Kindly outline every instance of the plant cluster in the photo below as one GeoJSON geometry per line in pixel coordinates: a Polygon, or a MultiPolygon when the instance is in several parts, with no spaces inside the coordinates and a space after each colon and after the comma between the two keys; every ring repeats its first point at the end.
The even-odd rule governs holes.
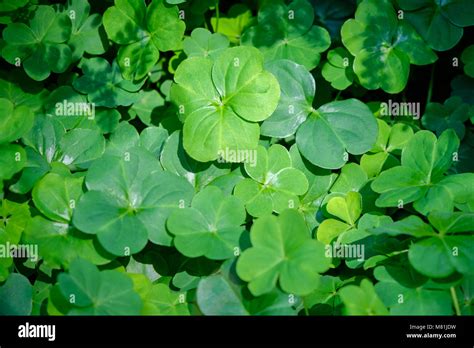
{"type": "Polygon", "coordinates": [[[474,21],[474,5],[471,0],[244,0],[232,3],[216,0],[123,0],[89,1],[5,0],[0,5],[1,54],[0,81],[0,315],[471,315],[474,311],[474,46],[465,41],[474,21]],[[434,98],[441,86],[433,78],[435,73],[456,75],[445,98],[434,98]],[[432,73],[429,81],[416,81],[427,69],[432,73]]]}

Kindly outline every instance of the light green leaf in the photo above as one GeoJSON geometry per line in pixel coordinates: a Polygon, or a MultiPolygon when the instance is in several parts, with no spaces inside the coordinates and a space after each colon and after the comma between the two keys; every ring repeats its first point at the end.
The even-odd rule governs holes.
{"type": "Polygon", "coordinates": [[[305,295],[311,292],[318,286],[319,274],[329,269],[330,259],[325,256],[323,244],[311,238],[303,218],[299,213],[293,210],[286,210],[278,217],[268,215],[255,221],[251,230],[251,237],[252,247],[244,251],[237,262],[237,273],[240,278],[248,282],[250,291],[256,296],[270,292],[274,289],[278,280],[283,291],[297,295],[305,295]]]}
{"type": "MultiPolygon", "coordinates": [[[[171,98],[180,110],[181,115],[184,120],[183,141],[185,150],[190,156],[199,161],[205,162],[217,159],[220,154],[226,154],[243,151],[255,150],[258,144],[259,132],[259,125],[253,122],[261,121],[269,117],[276,108],[280,94],[277,80],[268,72],[263,69],[263,58],[256,48],[246,47],[235,47],[227,49],[213,62],[209,59],[196,57],[187,59],[179,65],[175,75],[175,83],[171,89],[171,98]]],[[[224,160],[229,160],[228,156],[224,156],[224,160]]]]}
{"type": "Polygon", "coordinates": [[[58,277],[58,283],[62,295],[71,307],[67,314],[71,315],[139,315],[143,304],[138,294],[133,289],[133,282],[126,274],[113,270],[99,271],[95,266],[84,260],[76,259],[71,265],[68,273],[61,273],[58,277]]]}
{"type": "Polygon", "coordinates": [[[194,197],[190,208],[179,209],[173,212],[167,220],[167,227],[170,233],[174,235],[174,244],[177,249],[186,256],[191,257],[195,257],[204,256],[210,259],[225,259],[233,257],[236,251],[240,250],[239,241],[244,230],[242,225],[245,221],[245,210],[241,200],[234,196],[225,196],[219,188],[210,186],[205,188],[194,197]]]}

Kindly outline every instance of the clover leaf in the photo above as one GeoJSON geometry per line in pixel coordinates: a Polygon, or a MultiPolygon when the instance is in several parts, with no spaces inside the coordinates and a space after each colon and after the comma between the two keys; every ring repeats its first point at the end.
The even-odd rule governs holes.
{"type": "Polygon", "coordinates": [[[184,22],[179,18],[177,6],[171,6],[160,0],[153,0],[147,8],[144,1],[122,0],[115,0],[115,6],[110,7],[105,11],[103,19],[105,29],[110,39],[121,46],[118,52],[117,61],[126,80],[140,80],[150,72],[159,59],[159,52],[176,50],[180,47],[185,28],[184,22]]]}
{"type": "MultiPolygon", "coordinates": [[[[256,18],[252,16],[252,11],[244,4],[236,4],[231,6],[226,16],[214,17],[216,16],[211,17],[211,25],[215,33],[216,32],[225,35],[232,44],[240,44],[242,33],[256,22],[256,18]]],[[[214,4],[216,0],[207,0],[208,3],[214,4]]],[[[203,2],[203,6],[205,5],[205,1],[198,1],[203,2]]]]}
{"type": "MultiPolygon", "coordinates": [[[[0,202],[0,245],[5,248],[9,245],[18,245],[22,237],[22,234],[30,218],[30,212],[27,204],[20,204],[3,199],[0,202]]],[[[0,282],[5,281],[10,273],[11,266],[13,265],[13,259],[8,255],[4,255],[0,259],[0,282]]]]}
{"type": "Polygon", "coordinates": [[[449,276],[455,272],[466,274],[472,274],[473,251],[474,241],[473,236],[468,234],[471,230],[472,225],[474,221],[474,213],[457,212],[453,213],[447,212],[434,212],[428,215],[428,221],[438,230],[437,234],[432,227],[424,222],[418,217],[413,215],[398,221],[372,229],[370,233],[377,234],[388,234],[392,236],[407,235],[417,239],[414,243],[410,245],[408,253],[408,258],[413,268],[425,276],[436,278],[443,278],[449,276]]]}
{"type": "Polygon", "coordinates": [[[169,217],[167,221],[167,227],[170,233],[174,235],[174,246],[184,255],[190,257],[195,257],[204,256],[210,259],[225,259],[233,257],[236,250],[239,250],[239,241],[244,230],[243,226],[246,216],[244,207],[240,199],[234,196],[226,196],[218,187],[208,186],[194,196],[190,208],[179,209],[173,212],[169,217]]]}
{"type": "Polygon", "coordinates": [[[474,17],[472,3],[467,0],[449,0],[445,1],[433,0],[422,0],[413,2],[408,0],[397,0],[399,6],[405,11],[404,15],[433,50],[444,51],[451,49],[460,41],[463,34],[463,27],[474,25],[474,17]]]}
{"type": "Polygon", "coordinates": [[[12,178],[14,174],[15,174],[24,168],[27,160],[26,155],[24,148],[19,145],[13,144],[0,145],[0,188],[3,188],[3,180],[7,180],[12,178]]]}
{"type": "Polygon", "coordinates": [[[256,149],[259,137],[259,127],[257,123],[269,117],[276,108],[280,94],[277,80],[268,72],[263,69],[263,57],[257,49],[250,47],[234,47],[225,50],[214,62],[209,59],[197,57],[187,59],[180,64],[175,75],[175,83],[171,88],[171,99],[179,107],[181,116],[184,120],[183,137],[183,144],[186,151],[191,157],[199,161],[204,162],[215,160],[221,153],[226,161],[237,162],[230,158],[232,154],[256,149]]]}
{"type": "Polygon", "coordinates": [[[134,283],[134,288],[141,298],[143,302],[143,307],[140,314],[143,315],[189,315],[189,305],[186,299],[186,293],[173,291],[167,284],[161,283],[153,284],[149,278],[146,275],[142,274],[129,273],[134,283]]]}
{"type": "Polygon", "coordinates": [[[326,207],[327,211],[332,215],[339,218],[339,220],[333,219],[325,219],[319,226],[317,230],[317,239],[326,244],[330,244],[331,241],[343,233],[352,229],[356,228],[356,222],[360,217],[362,210],[362,196],[357,192],[350,191],[352,192],[347,193],[345,197],[334,197],[329,200],[326,207]]]}
{"type": "Polygon", "coordinates": [[[41,257],[50,267],[57,268],[63,266],[68,267],[71,261],[79,257],[86,259],[96,264],[105,264],[111,259],[110,255],[96,248],[92,239],[78,231],[70,225],[75,207],[83,193],[82,188],[84,177],[75,177],[69,174],[48,173],[34,186],[32,194],[35,206],[47,219],[41,216],[34,217],[29,223],[24,234],[24,241],[38,245],[41,257]]]}
{"type": "Polygon", "coordinates": [[[271,292],[256,298],[251,296],[245,286],[245,283],[238,278],[235,269],[235,260],[227,260],[221,267],[218,273],[202,278],[199,282],[196,296],[199,309],[206,315],[295,315],[297,311],[293,308],[297,303],[297,299],[294,295],[290,296],[277,289],[271,292]]]}
{"type": "Polygon", "coordinates": [[[302,158],[295,144],[289,149],[293,167],[301,171],[306,177],[309,183],[308,190],[300,199],[300,203],[298,209],[304,216],[308,227],[311,231],[320,224],[316,217],[329,190],[333,185],[338,175],[328,170],[319,168],[313,165],[303,158],[302,158]]]}
{"type": "Polygon", "coordinates": [[[356,99],[350,99],[342,101],[335,101],[324,105],[316,110],[312,109],[306,121],[301,124],[296,133],[296,143],[301,154],[312,163],[323,168],[332,169],[336,169],[341,167],[348,161],[348,153],[355,155],[362,154],[371,149],[375,142],[377,137],[377,123],[370,110],[366,105],[356,99]]]}
{"type": "Polygon", "coordinates": [[[72,60],[75,61],[81,58],[85,52],[94,55],[99,55],[104,53],[108,47],[108,42],[104,38],[104,34],[102,24],[102,20],[99,14],[93,14],[89,16],[90,12],[90,5],[88,0],[68,0],[67,4],[62,9],[64,13],[68,14],[72,24],[70,38],[67,42],[72,51],[72,60]]]}
{"type": "Polygon", "coordinates": [[[164,169],[170,172],[174,173],[187,179],[197,192],[198,191],[210,184],[213,180],[229,173],[231,168],[228,164],[220,163],[205,163],[199,162],[191,158],[184,150],[183,146],[182,131],[175,131],[165,142],[160,158],[161,163],[164,169]]]}
{"type": "Polygon", "coordinates": [[[294,0],[287,6],[281,1],[274,1],[265,3],[261,8],[258,15],[258,25],[249,28],[242,37],[241,43],[244,45],[250,45],[259,48],[264,55],[266,61],[270,61],[280,59],[288,59],[305,66],[309,70],[314,69],[318,64],[320,60],[320,53],[325,51],[330,45],[331,40],[329,34],[326,29],[318,26],[313,26],[314,16],[314,11],[310,3],[306,0],[294,0]]]}
{"type": "Polygon", "coordinates": [[[437,289],[426,284],[426,277],[423,282],[423,277],[411,267],[407,268],[406,264],[394,266],[390,265],[377,267],[374,271],[374,275],[379,282],[375,286],[376,292],[387,307],[389,307],[391,315],[453,315],[451,298],[450,293],[442,289],[437,289]],[[404,283],[406,282],[407,272],[412,279],[409,285],[404,283]]]}
{"type": "Polygon", "coordinates": [[[470,45],[472,46],[469,46],[465,49],[464,50],[461,56],[461,59],[464,64],[464,73],[470,77],[474,78],[474,45],[470,45]]]}
{"type": "Polygon", "coordinates": [[[4,316],[15,315],[15,316],[22,315],[30,315],[32,310],[32,301],[33,289],[27,277],[17,273],[14,273],[9,276],[4,284],[0,288],[0,315],[4,316]]]}
{"type": "Polygon", "coordinates": [[[353,58],[347,50],[341,47],[339,47],[329,51],[327,55],[327,62],[325,62],[322,68],[322,75],[326,80],[326,81],[330,82],[332,87],[339,90],[344,90],[352,84],[354,80],[354,73],[352,68],[353,62],[353,58]]]}
{"type": "Polygon", "coordinates": [[[7,99],[3,98],[0,98],[0,127],[3,131],[0,135],[0,144],[11,142],[20,138],[33,126],[34,119],[34,115],[32,111],[28,106],[22,105],[17,106],[7,99]]]}
{"type": "Polygon", "coordinates": [[[327,103],[316,110],[312,106],[316,87],[313,76],[302,66],[287,60],[277,60],[266,65],[269,71],[273,73],[278,80],[281,88],[281,96],[280,101],[274,113],[262,125],[262,134],[273,137],[284,138],[296,133],[296,143],[301,154],[313,164],[326,169],[336,169],[342,167],[348,160],[348,153],[355,154],[363,154],[372,148],[377,137],[377,124],[375,118],[368,107],[356,99],[351,99],[327,103]]]}
{"type": "Polygon", "coordinates": [[[444,105],[439,103],[429,103],[422,118],[422,123],[426,128],[435,132],[439,136],[444,130],[451,129],[455,130],[459,139],[463,139],[465,134],[465,129],[464,122],[468,120],[470,117],[474,117],[474,109],[471,110],[469,105],[462,102],[461,97],[452,97],[445,100],[444,105]]]}
{"type": "Polygon", "coordinates": [[[64,13],[56,13],[51,6],[39,5],[36,10],[33,17],[29,22],[29,26],[23,23],[12,23],[8,25],[3,32],[3,38],[7,44],[2,51],[2,57],[11,64],[21,64],[28,76],[37,81],[45,80],[52,72],[59,73],[66,71],[72,60],[72,55],[71,48],[65,43],[69,40],[71,33],[71,19],[64,13]]]}
{"type": "Polygon", "coordinates": [[[363,279],[359,286],[355,285],[347,285],[339,290],[339,295],[345,306],[344,311],[346,315],[388,315],[389,313],[387,309],[375,291],[373,284],[368,279],[363,279]]]}
{"type": "Polygon", "coordinates": [[[70,307],[67,313],[69,315],[139,315],[143,304],[138,294],[134,291],[132,280],[124,273],[112,270],[99,271],[93,264],[81,259],[77,259],[72,262],[68,273],[61,273],[58,277],[58,281],[60,292],[70,307]]]}
{"type": "Polygon", "coordinates": [[[303,218],[297,211],[289,209],[281,213],[279,217],[268,215],[258,219],[253,224],[250,235],[251,237],[252,247],[244,251],[239,258],[237,264],[237,273],[241,279],[248,282],[249,291],[256,296],[270,292],[275,288],[277,280],[282,290],[288,293],[298,295],[306,295],[315,289],[319,282],[319,274],[329,269],[330,259],[325,256],[323,244],[311,238],[303,218]]]}
{"type": "Polygon", "coordinates": [[[357,8],[355,19],[351,19],[345,22],[341,30],[342,41],[344,45],[355,58],[353,68],[362,86],[370,90],[381,88],[388,93],[397,93],[403,90],[407,82],[410,68],[410,64],[421,65],[433,63],[437,58],[409,23],[403,20],[398,20],[392,4],[387,0],[363,0],[357,8]]]}
{"type": "Polygon", "coordinates": [[[183,44],[183,49],[188,57],[209,57],[214,58],[218,56],[222,51],[229,47],[229,41],[225,35],[218,33],[212,33],[207,30],[203,28],[197,28],[192,31],[191,36],[184,39],[183,44]]]}
{"type": "Polygon", "coordinates": [[[162,172],[158,160],[148,151],[139,146],[128,150],[120,156],[108,154],[92,164],[86,177],[86,185],[89,191],[84,194],[78,203],[73,219],[74,225],[80,230],[89,234],[96,234],[101,245],[109,252],[115,255],[130,255],[143,249],[149,239],[156,244],[171,245],[171,238],[165,230],[165,219],[176,209],[187,206],[190,202],[193,192],[192,186],[184,179],[168,172],[162,172]]]}
{"type": "Polygon", "coordinates": [[[469,181],[473,179],[471,173],[458,174],[444,177],[445,172],[452,166],[459,144],[455,131],[450,129],[443,132],[439,138],[429,131],[419,131],[411,139],[402,152],[401,165],[389,169],[383,172],[373,181],[371,186],[374,191],[380,193],[380,197],[376,201],[377,206],[383,207],[400,206],[413,202],[416,210],[425,215],[431,211],[436,210],[451,211],[456,204],[466,203],[470,199],[469,194],[473,193],[469,188],[469,181]]]}
{"type": "Polygon", "coordinates": [[[80,92],[88,95],[89,102],[93,103],[97,106],[114,107],[121,105],[128,106],[137,101],[140,95],[137,93],[145,81],[138,82],[134,82],[123,79],[115,59],[111,66],[104,58],[89,58],[81,65],[84,75],[73,81],[74,88],[80,92]]]}
{"type": "Polygon", "coordinates": [[[375,145],[370,151],[362,156],[360,162],[361,166],[369,177],[375,177],[383,170],[387,169],[400,164],[398,159],[395,155],[402,151],[414,133],[412,128],[408,125],[401,123],[397,123],[390,127],[384,120],[377,119],[379,132],[375,145]]]}
{"type": "Polygon", "coordinates": [[[29,107],[33,112],[37,112],[41,111],[45,97],[48,95],[48,91],[39,83],[31,81],[25,73],[16,71],[8,74],[8,76],[0,79],[0,98],[8,99],[15,107],[24,106],[29,107]]]}
{"type": "Polygon", "coordinates": [[[276,77],[280,85],[281,93],[280,99],[277,107],[270,117],[263,122],[261,129],[263,135],[274,137],[283,138],[293,135],[301,124],[305,121],[311,109],[316,90],[316,85],[313,76],[309,73],[305,67],[289,60],[277,60],[266,64],[266,68],[276,77]]]}
{"type": "Polygon", "coordinates": [[[291,157],[286,149],[282,145],[274,144],[267,151],[261,144],[258,148],[255,155],[256,159],[256,163],[245,162],[244,166],[246,172],[250,177],[239,182],[236,186],[234,192],[235,196],[240,197],[245,204],[246,208],[250,215],[257,217],[269,214],[273,211],[280,212],[289,208],[298,208],[299,204],[299,200],[298,196],[307,192],[308,188],[308,181],[302,172],[292,167],[291,157]]]}

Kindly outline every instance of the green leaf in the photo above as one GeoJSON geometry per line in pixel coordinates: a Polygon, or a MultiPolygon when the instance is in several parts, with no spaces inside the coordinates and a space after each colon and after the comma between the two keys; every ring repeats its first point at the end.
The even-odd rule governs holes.
{"type": "Polygon", "coordinates": [[[191,183],[197,192],[214,181],[213,180],[229,173],[230,172],[230,168],[228,164],[218,163],[201,163],[191,158],[184,150],[182,136],[180,131],[175,131],[166,141],[160,159],[162,165],[165,170],[171,172],[187,179],[191,183]]]}
{"type": "Polygon", "coordinates": [[[32,193],[34,204],[45,216],[52,220],[60,222],[68,222],[71,220],[74,208],[76,203],[82,195],[83,178],[81,177],[66,176],[54,173],[49,173],[40,180],[35,186],[32,193]]]}
{"type": "Polygon", "coordinates": [[[329,51],[327,55],[327,62],[325,62],[322,68],[322,75],[326,81],[330,82],[332,87],[339,90],[344,90],[352,84],[354,80],[354,73],[352,69],[353,62],[353,58],[347,50],[341,47],[339,47],[329,51]]]}
{"type": "Polygon", "coordinates": [[[326,208],[329,213],[343,221],[343,222],[333,219],[326,219],[320,224],[317,230],[317,240],[329,245],[332,240],[340,235],[344,232],[348,231],[354,228],[356,223],[360,216],[362,211],[362,196],[357,192],[350,191],[343,197],[334,197],[329,199],[326,208]]]}
{"type": "Polygon", "coordinates": [[[261,144],[256,151],[256,163],[251,163],[247,162],[244,164],[245,170],[251,178],[247,178],[239,182],[236,186],[234,192],[235,196],[241,198],[244,203],[249,214],[256,217],[271,213],[272,211],[279,212],[289,208],[298,208],[299,202],[298,196],[306,193],[308,189],[308,181],[302,172],[292,167],[291,158],[287,150],[282,145],[274,144],[267,151],[261,144]]]}
{"type": "Polygon", "coordinates": [[[361,166],[369,177],[374,177],[380,174],[380,172],[400,164],[399,160],[394,156],[404,149],[406,145],[413,135],[413,129],[408,125],[400,123],[396,123],[391,128],[384,120],[377,119],[379,127],[379,134],[374,148],[370,150],[370,153],[364,154],[361,158],[361,166]]]}
{"type": "Polygon", "coordinates": [[[356,155],[365,153],[373,147],[377,137],[377,123],[369,108],[361,102],[355,99],[349,99],[344,101],[336,101],[324,105],[317,110],[312,111],[308,118],[299,128],[296,135],[296,142],[302,155],[312,163],[322,168],[333,169],[341,168],[345,164],[348,159],[347,153],[356,155]],[[312,139],[318,139],[316,142],[312,139]]]}
{"type": "MultiPolygon", "coordinates": [[[[386,306],[390,308],[390,315],[453,315],[451,299],[449,292],[436,289],[431,289],[425,286],[419,286],[415,287],[402,285],[400,280],[407,273],[406,264],[405,267],[378,266],[374,271],[374,275],[379,281],[375,286],[375,290],[386,306]]],[[[417,273],[410,266],[409,273],[417,273]]],[[[421,275],[417,274],[418,278],[421,275]]]]}
{"type": "Polygon", "coordinates": [[[0,145],[0,189],[2,186],[1,181],[11,179],[13,175],[21,170],[25,167],[26,163],[26,153],[23,147],[15,144],[8,144],[4,145],[0,145]]]}
{"type": "MultiPolygon", "coordinates": [[[[216,32],[225,35],[232,44],[240,44],[242,33],[249,27],[254,24],[255,20],[252,16],[252,12],[246,5],[242,4],[234,4],[229,10],[226,16],[220,17],[218,21],[216,17],[211,17],[211,25],[215,33],[216,32]]],[[[206,1],[198,1],[205,6],[206,1]]],[[[214,0],[208,0],[209,3],[214,4],[214,0]]]]}
{"type": "Polygon", "coordinates": [[[14,273],[9,276],[4,284],[0,288],[0,315],[7,316],[21,316],[30,315],[32,310],[32,302],[33,288],[27,278],[20,274],[14,273]]]}
{"type": "Polygon", "coordinates": [[[459,186],[469,178],[460,174],[444,178],[443,175],[451,166],[459,145],[459,141],[454,131],[450,129],[443,132],[438,139],[430,131],[418,131],[411,139],[402,152],[401,166],[391,168],[383,172],[373,182],[371,186],[374,191],[381,194],[376,203],[379,207],[399,206],[413,202],[415,209],[421,213],[426,214],[435,209],[442,210],[449,210],[453,208],[453,204],[446,204],[442,197],[450,197],[453,203],[466,202],[466,192],[463,193],[459,186]],[[441,200],[433,200],[437,195],[441,200]]]}
{"type": "Polygon", "coordinates": [[[469,118],[474,116],[474,110],[470,110],[470,105],[463,103],[460,97],[452,97],[445,100],[444,105],[439,103],[428,103],[425,113],[422,117],[422,123],[424,127],[435,132],[439,136],[444,130],[451,129],[455,130],[459,139],[463,139],[465,134],[465,129],[464,122],[468,120],[469,118]]]}
{"type": "MultiPolygon", "coordinates": [[[[2,248],[2,254],[9,250],[8,249],[7,245],[17,245],[19,244],[24,230],[30,218],[30,212],[27,204],[20,204],[3,199],[0,202],[0,244],[2,248]]],[[[9,255],[3,255],[0,259],[0,282],[5,281],[10,273],[13,262],[13,258],[9,255]]]]}
{"type": "Polygon", "coordinates": [[[472,3],[466,0],[450,0],[444,1],[430,0],[412,3],[406,0],[398,0],[399,6],[405,11],[404,16],[409,21],[428,44],[432,48],[439,51],[445,51],[451,49],[460,41],[463,34],[463,26],[474,25],[474,17],[472,3]]]}
{"type": "MultiPolygon", "coordinates": [[[[277,80],[268,72],[263,69],[263,58],[256,48],[246,47],[236,47],[227,49],[213,62],[209,59],[197,57],[187,59],[179,65],[175,75],[175,83],[171,89],[171,99],[179,107],[181,116],[184,120],[183,141],[186,152],[193,158],[201,162],[205,162],[217,159],[220,153],[227,154],[242,151],[255,150],[258,144],[259,126],[255,122],[261,121],[269,117],[276,108],[280,94],[277,80]]],[[[224,156],[224,160],[229,160],[229,156],[224,156]]]]}
{"type": "Polygon", "coordinates": [[[255,221],[251,230],[252,247],[244,251],[237,262],[237,273],[242,280],[249,282],[249,290],[256,296],[270,292],[274,289],[278,280],[283,291],[297,295],[306,295],[315,289],[319,282],[319,274],[329,269],[330,259],[325,256],[323,244],[310,238],[309,232],[301,215],[293,210],[286,210],[278,217],[268,215],[255,221]]]}
{"type": "Polygon", "coordinates": [[[474,78],[474,45],[471,45],[464,49],[464,50],[461,56],[461,59],[464,64],[464,73],[470,77],[474,78]]]}
{"type": "Polygon", "coordinates": [[[382,234],[384,233],[393,236],[397,236],[402,234],[411,236],[416,237],[427,237],[435,235],[435,234],[431,226],[427,224],[420,218],[413,215],[403,219],[395,222],[388,225],[384,225],[370,230],[370,233],[375,234],[382,234]]]}
{"type": "Polygon", "coordinates": [[[435,233],[430,225],[426,224],[418,216],[410,216],[402,220],[386,225],[381,226],[371,230],[371,233],[386,233],[393,236],[404,234],[419,238],[416,242],[410,245],[408,252],[408,257],[411,265],[419,272],[424,275],[435,278],[442,278],[450,276],[456,271],[463,274],[472,274],[472,269],[474,240],[472,235],[446,235],[446,233],[461,232],[470,232],[472,219],[471,214],[435,212],[429,219],[431,223],[439,229],[439,234],[435,233]]]}
{"type": "Polygon", "coordinates": [[[355,58],[353,68],[362,86],[370,90],[381,88],[388,93],[397,93],[403,90],[408,79],[410,64],[423,65],[433,63],[437,58],[409,23],[398,20],[392,4],[387,0],[364,0],[359,4],[354,18],[345,22],[341,29],[342,41],[344,45],[355,58]]]}
{"type": "Polygon", "coordinates": [[[133,289],[133,283],[127,275],[114,270],[99,271],[95,266],[84,260],[76,259],[71,265],[68,273],[61,273],[58,277],[58,283],[62,295],[71,307],[67,314],[72,315],[139,315],[143,304],[138,294],[133,289]]]}
{"type": "Polygon", "coordinates": [[[144,299],[144,308],[141,314],[144,315],[181,315],[179,316],[189,315],[188,305],[186,301],[185,294],[171,290],[166,284],[154,284],[144,299]]]}
{"type": "Polygon", "coordinates": [[[77,205],[73,221],[75,226],[85,233],[96,234],[100,243],[107,251],[119,256],[130,255],[143,249],[148,240],[161,245],[171,245],[171,237],[167,233],[165,227],[165,221],[170,214],[181,206],[187,206],[190,202],[193,193],[193,189],[186,180],[168,172],[162,172],[157,159],[148,151],[139,147],[128,150],[121,156],[106,155],[91,166],[86,177],[86,185],[89,191],[84,194],[77,205]]]}
{"type": "Polygon", "coordinates": [[[239,279],[235,273],[235,264],[232,259],[223,264],[219,273],[201,279],[197,289],[197,301],[200,309],[204,315],[249,315],[249,311],[245,305],[246,304],[243,296],[242,289],[243,282],[239,279]]]}
{"type": "Polygon", "coordinates": [[[301,124],[305,121],[312,108],[312,104],[316,89],[316,85],[313,77],[304,66],[295,63],[289,60],[276,60],[266,64],[266,68],[276,77],[280,85],[281,93],[280,100],[276,109],[270,117],[263,122],[261,131],[263,135],[281,138],[284,138],[293,135],[301,124]]]}
{"type": "Polygon", "coordinates": [[[387,309],[375,291],[374,287],[370,281],[364,278],[359,285],[361,286],[351,285],[346,286],[339,290],[340,297],[345,306],[345,313],[348,315],[385,315],[389,314],[387,309]]]}
{"type": "Polygon", "coordinates": [[[264,55],[266,61],[270,61],[280,59],[288,59],[305,66],[308,70],[312,70],[318,65],[320,58],[320,53],[325,51],[329,47],[331,42],[329,34],[324,28],[317,26],[313,26],[314,15],[314,11],[308,0],[295,0],[287,6],[282,1],[268,2],[263,5],[260,10],[258,16],[258,25],[249,28],[244,34],[241,41],[243,45],[250,45],[259,48],[264,55]]]}
{"type": "Polygon", "coordinates": [[[76,128],[66,133],[62,138],[59,144],[60,148],[59,156],[58,160],[67,165],[73,164],[79,166],[80,166],[99,158],[103,154],[105,147],[105,140],[98,128],[96,129],[88,129],[76,128]]]}
{"type": "Polygon", "coordinates": [[[100,265],[108,263],[113,257],[98,246],[90,236],[82,233],[67,223],[52,221],[46,219],[40,216],[35,216],[28,224],[23,236],[23,241],[29,244],[38,245],[39,255],[49,267],[56,268],[68,268],[73,260],[77,258],[82,258],[94,264],[100,265]]]}
{"type": "Polygon", "coordinates": [[[85,60],[81,65],[84,75],[73,81],[74,88],[80,92],[88,95],[89,102],[93,103],[97,106],[103,106],[111,108],[118,106],[128,106],[136,102],[141,96],[137,93],[145,81],[137,82],[132,82],[123,79],[115,59],[111,66],[104,58],[97,57],[85,60]]]}
{"type": "Polygon", "coordinates": [[[75,61],[81,58],[84,53],[95,55],[104,54],[108,47],[108,43],[104,36],[102,24],[102,20],[99,14],[93,14],[89,16],[90,12],[90,6],[88,0],[68,0],[67,4],[62,11],[68,15],[72,23],[71,34],[68,44],[71,48],[72,52],[72,60],[75,61]]]}
{"type": "Polygon", "coordinates": [[[208,57],[215,58],[227,48],[229,47],[229,41],[225,35],[218,33],[210,33],[207,29],[201,28],[197,28],[192,31],[191,36],[184,39],[183,43],[183,47],[184,51],[188,57],[208,57]]]}
{"type": "Polygon", "coordinates": [[[16,106],[11,102],[8,99],[0,98],[0,127],[3,131],[0,135],[0,144],[14,141],[21,137],[33,127],[34,115],[31,109],[27,106],[22,105],[16,106]]]}
{"type": "Polygon", "coordinates": [[[447,277],[456,271],[463,274],[473,274],[472,265],[474,261],[474,237],[471,235],[457,235],[455,236],[443,236],[432,238],[424,239],[414,244],[410,247],[408,255],[411,265],[419,272],[430,277],[437,278],[447,277]]]}
{"type": "Polygon", "coordinates": [[[3,32],[3,37],[7,45],[3,48],[2,53],[3,58],[11,64],[21,64],[24,68],[29,77],[37,81],[45,80],[52,72],[59,73],[66,71],[72,60],[72,53],[70,48],[65,42],[69,40],[71,33],[71,20],[65,13],[56,13],[51,6],[39,5],[34,13],[34,17],[29,22],[29,26],[23,23],[12,23],[8,25],[3,32]]]}
{"type": "Polygon", "coordinates": [[[170,233],[174,235],[174,245],[184,255],[190,257],[195,257],[204,256],[210,259],[225,259],[233,257],[236,251],[240,251],[239,242],[244,229],[241,225],[245,222],[246,216],[244,207],[241,201],[237,197],[231,196],[225,196],[219,188],[208,186],[194,196],[190,208],[179,209],[173,212],[167,220],[167,226],[170,233]]]}
{"type": "Polygon", "coordinates": [[[177,6],[171,6],[164,4],[163,0],[153,0],[147,8],[144,1],[120,0],[115,0],[115,6],[109,7],[104,14],[104,26],[109,38],[117,44],[122,45],[119,50],[117,60],[123,75],[128,80],[140,80],[150,72],[157,62],[159,57],[159,51],[170,51],[179,49],[185,28],[184,22],[179,18],[177,6]]]}

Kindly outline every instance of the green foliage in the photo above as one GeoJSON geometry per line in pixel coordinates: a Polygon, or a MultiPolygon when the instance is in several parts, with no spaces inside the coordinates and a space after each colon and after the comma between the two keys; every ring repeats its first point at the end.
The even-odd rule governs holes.
{"type": "Polygon", "coordinates": [[[160,51],[171,51],[180,48],[185,28],[184,22],[179,19],[177,7],[164,4],[162,0],[153,0],[147,8],[144,1],[116,0],[115,5],[107,9],[104,14],[104,26],[108,36],[111,40],[121,46],[118,52],[117,61],[125,80],[140,80],[151,70],[158,60],[160,51]]]}
{"type": "Polygon", "coordinates": [[[472,315],[474,279],[474,47],[469,40],[474,20],[471,0],[314,0],[238,1],[195,0],[23,1],[0,2],[1,57],[5,61],[0,70],[0,315],[300,315],[472,315]]]}
{"type": "Polygon", "coordinates": [[[300,171],[292,167],[291,158],[287,150],[282,145],[273,145],[267,151],[263,146],[259,146],[256,152],[257,163],[245,163],[244,168],[249,177],[239,182],[235,187],[234,194],[245,202],[246,208],[250,215],[257,217],[269,214],[273,211],[280,213],[282,211],[289,208],[298,208],[299,203],[298,196],[306,193],[308,189],[308,182],[304,174],[300,171]]]}
{"type": "Polygon", "coordinates": [[[411,64],[422,65],[433,63],[437,58],[411,25],[407,22],[398,20],[394,9],[389,0],[363,0],[356,10],[355,19],[346,20],[341,30],[342,42],[354,57],[354,71],[362,86],[370,90],[381,88],[388,93],[397,93],[403,90],[407,83],[411,64]]]}
{"type": "Polygon", "coordinates": [[[328,32],[323,28],[312,24],[314,20],[314,12],[310,4],[307,0],[294,0],[287,7],[281,0],[268,2],[260,9],[258,16],[258,25],[251,27],[246,31],[241,40],[243,45],[252,45],[262,50],[266,61],[270,61],[280,59],[289,59],[299,64],[304,65],[307,69],[311,70],[318,65],[320,58],[320,53],[325,51],[330,45],[330,37],[328,32]]]}
{"type": "Polygon", "coordinates": [[[449,0],[445,1],[429,0],[412,1],[408,0],[397,0],[398,4],[402,10],[406,11],[404,15],[428,44],[432,49],[440,51],[445,51],[454,47],[461,39],[463,35],[463,27],[474,25],[474,19],[473,4],[468,0],[449,0]]]}
{"type": "Polygon", "coordinates": [[[323,244],[312,239],[301,215],[293,210],[286,210],[277,217],[268,215],[257,220],[252,227],[251,234],[252,247],[243,252],[237,263],[237,273],[241,279],[249,282],[249,290],[256,296],[270,292],[275,288],[277,280],[284,292],[299,295],[307,295],[317,287],[320,278],[319,274],[327,270],[329,266],[330,259],[325,256],[323,244]]]}
{"type": "Polygon", "coordinates": [[[258,121],[262,121],[270,116],[276,107],[280,94],[277,82],[273,75],[263,69],[263,58],[257,49],[249,47],[235,47],[225,50],[214,62],[207,58],[191,58],[184,61],[178,68],[175,75],[175,82],[171,90],[171,98],[179,109],[180,117],[184,120],[183,133],[183,145],[188,154],[196,160],[203,162],[215,160],[222,154],[225,161],[236,162],[227,155],[231,152],[242,150],[253,150],[258,146],[259,130],[258,121]]]}

